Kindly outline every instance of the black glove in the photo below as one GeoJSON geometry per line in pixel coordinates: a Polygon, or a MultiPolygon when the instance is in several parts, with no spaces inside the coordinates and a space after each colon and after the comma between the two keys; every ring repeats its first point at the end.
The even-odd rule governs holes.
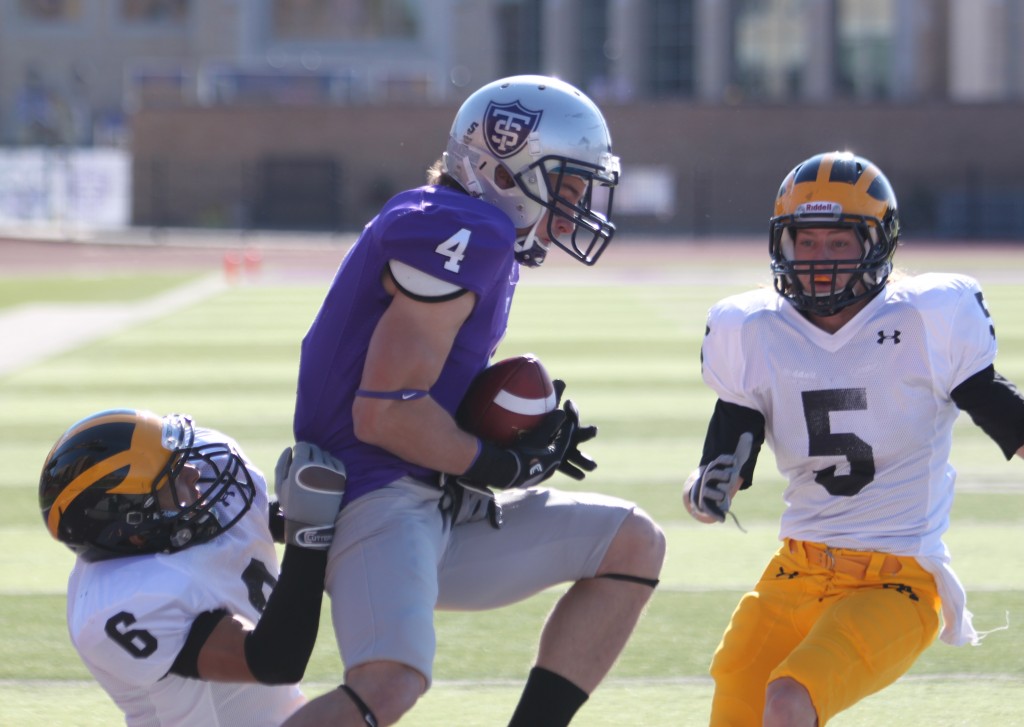
{"type": "Polygon", "coordinates": [[[573,421],[563,409],[555,409],[547,414],[538,426],[522,435],[511,447],[503,448],[491,442],[483,441],[480,453],[465,473],[457,478],[457,482],[473,487],[485,486],[504,489],[532,486],[545,480],[561,467],[573,442],[577,420],[573,421]]]}
{"type": "Polygon", "coordinates": [[[591,472],[597,467],[597,463],[590,457],[578,449],[579,444],[590,440],[596,437],[598,430],[596,426],[590,425],[585,427],[580,425],[579,411],[573,400],[567,400],[563,408],[566,414],[567,421],[573,424],[571,440],[563,461],[558,467],[559,471],[576,480],[583,480],[586,472],[591,472]]]}
{"type": "MultiPolygon", "coordinates": [[[[571,400],[566,400],[564,408],[567,416],[575,425],[573,437],[563,463],[558,467],[559,471],[577,480],[583,480],[586,472],[592,472],[597,466],[595,461],[587,455],[579,451],[578,445],[596,437],[598,431],[596,426],[580,427],[579,409],[571,400]]],[[[555,379],[553,383],[556,396],[556,407],[560,404],[566,385],[563,380],[555,379]]]]}

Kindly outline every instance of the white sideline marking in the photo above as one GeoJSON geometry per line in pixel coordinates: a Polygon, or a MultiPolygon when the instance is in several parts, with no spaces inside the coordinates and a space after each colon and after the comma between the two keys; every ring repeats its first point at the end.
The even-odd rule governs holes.
{"type": "Polygon", "coordinates": [[[18,306],[0,315],[0,377],[142,322],[153,319],[190,305],[225,289],[227,284],[218,276],[210,276],[142,301],[88,304],[59,304],[43,303],[18,306]]]}

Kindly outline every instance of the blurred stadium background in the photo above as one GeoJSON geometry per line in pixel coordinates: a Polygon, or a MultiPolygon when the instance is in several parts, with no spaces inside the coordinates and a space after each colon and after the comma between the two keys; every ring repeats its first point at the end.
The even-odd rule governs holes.
{"type": "Polygon", "coordinates": [[[495,78],[525,71],[557,75],[587,91],[604,107],[625,169],[616,209],[625,230],[704,236],[762,231],[771,193],[787,169],[814,152],[850,147],[885,168],[900,195],[906,226],[921,235],[958,238],[1024,238],[1024,182],[1020,170],[1020,129],[1024,127],[1024,4],[1019,0],[275,0],[10,0],[0,4],[0,225],[70,236],[124,226],[328,230],[357,230],[391,193],[417,183],[441,150],[455,109],[468,92],[495,78]]]}
{"type": "MultiPolygon", "coordinates": [[[[1024,383],[1024,184],[1020,132],[1024,127],[1024,0],[149,0],[3,0],[0,4],[0,341],[0,490],[6,498],[0,520],[0,724],[102,725],[118,717],[67,644],[61,599],[70,556],[39,527],[33,482],[45,450],[70,418],[113,404],[184,410],[235,435],[256,461],[269,468],[288,433],[298,344],[331,274],[358,230],[390,193],[418,183],[443,147],[454,111],[469,92],[495,77],[532,71],[560,76],[590,93],[605,110],[625,172],[614,215],[621,232],[600,264],[590,271],[557,255],[524,284],[505,351],[533,351],[568,379],[580,401],[600,424],[601,489],[637,499],[671,532],[666,581],[635,641],[580,723],[701,724],[709,700],[706,663],[739,593],[757,573],[774,539],[780,482],[766,458],[761,491],[745,498],[740,515],[751,534],[697,527],[680,514],[677,489],[699,448],[711,399],[699,380],[698,352],[704,311],[716,298],[767,280],[765,230],[775,189],[788,168],[814,152],[846,147],[870,158],[888,172],[900,198],[906,245],[896,261],[912,270],[954,270],[980,277],[1001,336],[1000,370],[1024,383]]],[[[958,429],[955,455],[962,482],[950,543],[984,629],[1011,623],[980,650],[932,648],[908,678],[835,724],[1014,725],[1024,707],[1024,654],[1016,624],[1024,607],[1024,555],[1017,538],[1024,515],[1018,461],[1008,465],[968,422],[958,429]]],[[[453,709],[469,724],[498,724],[512,706],[549,593],[515,608],[480,617],[440,618],[439,682],[410,724],[451,726],[453,709]]],[[[333,685],[339,664],[326,623],[309,672],[313,692],[333,685]]]]}

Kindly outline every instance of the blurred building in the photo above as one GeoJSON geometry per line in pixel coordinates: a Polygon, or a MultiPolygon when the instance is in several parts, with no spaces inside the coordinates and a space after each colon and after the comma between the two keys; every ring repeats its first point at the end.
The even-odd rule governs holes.
{"type": "Polygon", "coordinates": [[[493,77],[540,71],[566,78],[600,100],[692,99],[710,103],[872,101],[1004,102],[1024,100],[1024,2],[1014,0],[205,0],[4,0],[0,5],[0,143],[106,144],[123,140],[126,116],[141,104],[322,103],[452,102],[493,77]]]}
{"type": "MultiPolygon", "coordinates": [[[[673,134],[658,125],[672,122],[707,137],[734,124],[744,146],[766,148],[763,168],[749,168],[755,184],[780,176],[805,150],[792,133],[803,123],[832,124],[836,133],[807,135],[833,147],[855,142],[865,154],[880,135],[904,133],[923,141],[914,124],[932,126],[963,109],[947,133],[927,140],[939,147],[1013,128],[1024,105],[1024,0],[0,0],[0,145],[61,146],[122,146],[134,155],[134,218],[141,224],[295,224],[309,218],[311,226],[357,226],[383,195],[411,181],[442,143],[453,110],[468,93],[493,78],[530,71],[557,75],[583,88],[608,111],[616,141],[637,159],[633,179],[645,179],[645,187],[622,190],[647,223],[702,233],[750,226],[743,214],[731,223],[705,210],[712,189],[723,190],[725,159],[700,161],[700,151],[721,155],[729,148],[698,143],[685,167],[656,147],[673,143],[673,134]],[[334,186],[316,209],[298,196],[287,215],[264,214],[268,204],[282,203],[296,178],[314,190],[334,186]],[[401,143],[384,173],[379,158],[360,158],[361,152],[401,143]],[[425,124],[417,138],[397,133],[413,114],[425,124]],[[201,210],[182,201],[190,196],[216,200],[201,210]],[[770,116],[778,126],[773,138],[761,120],[770,116]]],[[[998,167],[1007,154],[997,146],[956,167],[948,186],[988,199],[1024,199],[1011,172],[998,167]]],[[[914,169],[912,147],[878,143],[881,164],[922,178],[921,209],[932,209],[932,225],[943,223],[933,210],[950,206],[948,192],[928,188],[927,180],[937,169],[914,169]]],[[[1001,202],[1011,230],[1024,230],[1024,203],[1001,202]]]]}

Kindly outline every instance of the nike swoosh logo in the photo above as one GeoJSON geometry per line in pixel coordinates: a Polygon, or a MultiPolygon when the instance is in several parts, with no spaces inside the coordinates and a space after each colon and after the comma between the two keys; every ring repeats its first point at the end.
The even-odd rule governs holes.
{"type": "Polygon", "coordinates": [[[402,398],[403,400],[407,400],[415,398],[417,396],[416,393],[410,392],[406,392],[402,394],[402,398]]]}

